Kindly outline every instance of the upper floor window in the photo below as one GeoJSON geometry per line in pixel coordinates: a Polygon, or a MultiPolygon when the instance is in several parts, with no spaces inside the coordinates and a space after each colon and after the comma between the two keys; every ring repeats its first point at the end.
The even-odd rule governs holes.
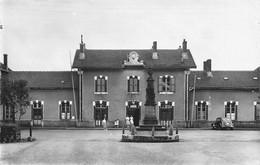
{"type": "Polygon", "coordinates": [[[105,76],[99,75],[101,76],[96,76],[94,77],[95,81],[95,94],[107,94],[107,82],[108,78],[109,77],[105,76]]]}
{"type": "Polygon", "coordinates": [[[173,94],[174,91],[175,93],[175,81],[174,76],[165,75],[163,76],[159,76],[159,83],[158,90],[160,94],[173,94]]]}
{"type": "Polygon", "coordinates": [[[260,120],[260,102],[254,102],[255,108],[254,106],[255,110],[255,120],[260,120]]]}
{"type": "Polygon", "coordinates": [[[195,102],[196,108],[196,119],[199,120],[207,120],[208,118],[208,102],[204,101],[198,101],[200,102],[195,102]]]}
{"type": "Polygon", "coordinates": [[[232,120],[237,120],[237,110],[238,102],[230,101],[226,102],[224,102],[225,106],[225,117],[227,117],[231,119],[232,120]]]}
{"type": "Polygon", "coordinates": [[[60,113],[60,119],[71,119],[71,109],[72,101],[69,101],[65,100],[63,101],[59,101],[60,113]]]}
{"type": "Polygon", "coordinates": [[[11,106],[6,106],[5,104],[4,109],[4,119],[9,120],[13,119],[13,113],[10,107],[11,106]]]}
{"type": "Polygon", "coordinates": [[[140,89],[139,85],[140,83],[139,84],[140,79],[140,76],[127,76],[128,84],[128,92],[133,93],[138,93],[140,89]]]}

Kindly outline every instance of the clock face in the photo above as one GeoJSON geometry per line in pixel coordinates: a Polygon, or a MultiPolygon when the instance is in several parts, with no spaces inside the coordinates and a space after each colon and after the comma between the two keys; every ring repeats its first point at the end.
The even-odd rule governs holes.
{"type": "Polygon", "coordinates": [[[129,54],[129,58],[132,60],[136,60],[138,58],[138,54],[136,52],[132,52],[129,54]]]}
{"type": "Polygon", "coordinates": [[[131,54],[131,58],[134,59],[136,58],[136,54],[132,53],[134,54],[131,54]]]}

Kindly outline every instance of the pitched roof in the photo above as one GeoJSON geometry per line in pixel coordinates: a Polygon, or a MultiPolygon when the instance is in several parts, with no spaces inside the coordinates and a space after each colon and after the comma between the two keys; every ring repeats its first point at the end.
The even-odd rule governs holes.
{"type": "Polygon", "coordinates": [[[258,72],[256,71],[212,71],[212,76],[214,77],[207,77],[207,73],[203,71],[192,71],[189,78],[189,83],[190,87],[194,87],[194,77],[196,74],[196,89],[259,89],[259,81],[260,77],[258,77],[258,72]],[[254,77],[256,77],[259,79],[254,79],[254,77]]]}
{"type": "Polygon", "coordinates": [[[125,60],[127,60],[127,56],[130,52],[134,51],[138,53],[139,57],[139,60],[143,60],[145,66],[151,66],[151,64],[153,68],[196,68],[196,65],[192,56],[189,50],[187,52],[188,55],[188,59],[185,59],[182,63],[182,56],[183,50],[181,49],[171,50],[173,49],[158,49],[157,52],[159,57],[157,60],[153,60],[152,57],[153,50],[151,49],[128,50],[124,49],[120,50],[100,50],[84,49],[85,59],[79,59],[79,53],[80,53],[79,49],[78,49],[75,54],[73,65],[73,68],[91,69],[118,68],[123,68],[124,59],[125,60]]]}
{"type": "MultiPolygon", "coordinates": [[[[65,89],[72,88],[72,76],[70,71],[60,71],[62,72],[54,71],[43,72],[29,71],[11,71],[13,72],[9,72],[9,77],[17,80],[20,79],[26,80],[28,82],[28,86],[32,89],[65,89]]],[[[74,84],[76,88],[78,85],[78,76],[76,72],[73,72],[74,84]]]]}

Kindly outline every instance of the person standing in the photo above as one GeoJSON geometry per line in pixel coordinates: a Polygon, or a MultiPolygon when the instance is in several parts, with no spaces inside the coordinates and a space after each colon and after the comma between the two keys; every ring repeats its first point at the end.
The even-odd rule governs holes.
{"type": "Polygon", "coordinates": [[[130,117],[126,116],[126,124],[127,128],[128,128],[130,124],[129,118],[130,117]]]}
{"type": "MultiPolygon", "coordinates": [[[[130,127],[132,127],[134,125],[134,121],[132,115],[130,118],[130,127]]],[[[129,129],[131,130],[131,128],[129,129]]]]}
{"type": "Polygon", "coordinates": [[[105,116],[104,119],[102,121],[103,128],[106,132],[107,130],[107,124],[105,116]]]}

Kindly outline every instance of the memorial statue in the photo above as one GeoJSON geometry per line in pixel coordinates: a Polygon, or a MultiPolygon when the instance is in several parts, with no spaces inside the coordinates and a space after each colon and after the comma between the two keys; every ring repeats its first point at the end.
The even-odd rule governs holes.
{"type": "Polygon", "coordinates": [[[148,67],[147,72],[149,76],[147,79],[146,97],[145,107],[146,106],[154,106],[156,105],[155,100],[154,85],[154,80],[152,76],[153,72],[151,68],[149,68],[148,67]]]}

